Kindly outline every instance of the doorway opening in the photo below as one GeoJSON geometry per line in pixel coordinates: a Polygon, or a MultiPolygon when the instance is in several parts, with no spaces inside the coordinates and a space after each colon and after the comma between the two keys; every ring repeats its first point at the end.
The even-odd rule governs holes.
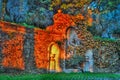
{"type": "Polygon", "coordinates": [[[49,47],[49,71],[52,72],[61,72],[60,61],[60,49],[57,43],[53,42],[52,42],[49,47]]]}

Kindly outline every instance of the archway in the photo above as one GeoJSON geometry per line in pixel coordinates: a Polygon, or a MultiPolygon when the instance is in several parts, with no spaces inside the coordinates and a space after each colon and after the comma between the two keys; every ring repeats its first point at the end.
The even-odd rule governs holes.
{"type": "Polygon", "coordinates": [[[80,39],[78,37],[74,27],[70,27],[66,29],[66,34],[65,32],[66,38],[66,48],[65,61],[65,68],[68,69],[77,69],[78,67],[78,66],[77,62],[73,63],[73,62],[77,60],[76,58],[79,56],[76,54],[76,49],[81,43],[80,39]]]}
{"type": "Polygon", "coordinates": [[[70,55],[77,53],[75,51],[76,46],[80,44],[80,40],[79,40],[76,32],[74,27],[68,27],[66,30],[66,34],[65,32],[66,38],[66,58],[69,57],[69,53],[72,53],[70,55]]]}
{"type": "Polygon", "coordinates": [[[50,72],[53,71],[57,72],[61,72],[60,61],[59,63],[60,59],[60,50],[58,44],[54,42],[52,42],[49,47],[49,68],[50,72]]]}

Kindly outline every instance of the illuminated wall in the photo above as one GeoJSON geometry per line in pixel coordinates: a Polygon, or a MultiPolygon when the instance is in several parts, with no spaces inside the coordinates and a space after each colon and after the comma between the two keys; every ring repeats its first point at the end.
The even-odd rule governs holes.
{"type": "MultiPolygon", "coordinates": [[[[23,27],[23,26],[12,23],[1,21],[0,22],[0,58],[1,66],[5,67],[6,68],[13,68],[23,70],[30,70],[34,68],[43,69],[51,70],[51,60],[55,59],[56,63],[56,68],[55,70],[59,72],[62,71],[60,67],[60,59],[65,59],[65,47],[66,33],[67,29],[71,26],[75,26],[75,24],[73,20],[74,17],[67,14],[64,14],[59,10],[57,14],[55,14],[53,18],[54,22],[54,24],[50,26],[48,26],[46,30],[44,30],[36,28],[32,29],[23,27]],[[53,58],[52,56],[53,53],[57,56],[53,58]],[[54,50],[55,49],[57,50],[56,54],[54,50]],[[52,47],[51,44],[54,43],[54,44],[52,47]],[[61,45],[59,44],[60,42],[61,44],[61,45]]],[[[78,18],[82,18],[81,16],[77,17],[78,18]]]]}
{"type": "Polygon", "coordinates": [[[23,43],[25,31],[25,28],[18,25],[8,24],[7,22],[5,25],[5,23],[1,21],[0,24],[0,37],[1,35],[0,39],[1,37],[0,42],[0,47],[2,48],[0,53],[4,54],[3,55],[3,58],[1,62],[1,63],[4,67],[15,68],[23,70],[25,68],[24,64],[24,60],[22,52],[23,52],[23,43]],[[20,32],[17,32],[18,31],[20,32]]]}

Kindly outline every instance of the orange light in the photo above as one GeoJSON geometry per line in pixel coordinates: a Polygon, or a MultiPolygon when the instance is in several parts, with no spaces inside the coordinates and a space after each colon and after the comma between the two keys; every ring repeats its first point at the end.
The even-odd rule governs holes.
{"type": "Polygon", "coordinates": [[[23,49],[23,36],[25,33],[25,28],[21,26],[22,27],[18,27],[21,25],[12,24],[8,22],[0,21],[0,27],[3,32],[8,34],[10,37],[10,39],[5,41],[1,44],[3,44],[2,48],[3,46],[2,52],[4,56],[2,61],[2,65],[5,67],[11,68],[15,68],[19,69],[24,70],[24,66],[25,68],[24,64],[24,60],[22,55],[23,49]],[[19,34],[18,32],[19,30],[19,34]]]}
{"type": "Polygon", "coordinates": [[[23,36],[18,34],[16,34],[16,36],[14,38],[7,41],[3,42],[3,46],[8,45],[5,47],[3,47],[2,52],[4,55],[4,57],[2,61],[3,66],[6,67],[14,68],[21,69],[23,70],[24,68],[24,62],[22,54],[23,50],[23,45],[22,47],[23,41],[23,36]],[[15,46],[13,46],[14,43],[15,46]],[[15,45],[16,44],[18,45],[15,45]]]}
{"type": "Polygon", "coordinates": [[[61,13],[63,11],[60,9],[59,8],[58,13],[61,13]]]}
{"type": "Polygon", "coordinates": [[[50,54],[49,52],[50,56],[50,71],[53,70],[58,71],[56,72],[61,72],[60,63],[60,49],[56,43],[51,43],[50,50],[49,48],[50,52],[49,50],[50,54]]]}

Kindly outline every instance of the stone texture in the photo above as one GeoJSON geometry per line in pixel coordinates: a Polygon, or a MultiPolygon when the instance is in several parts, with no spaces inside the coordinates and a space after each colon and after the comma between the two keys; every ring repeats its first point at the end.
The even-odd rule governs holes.
{"type": "MultiPolygon", "coordinates": [[[[108,71],[106,72],[111,72],[111,69],[113,69],[113,67],[115,67],[118,69],[115,69],[114,68],[114,72],[116,72],[115,70],[118,70],[119,71],[118,65],[119,67],[119,64],[115,63],[119,60],[116,60],[117,55],[118,56],[116,52],[115,53],[116,49],[115,49],[116,47],[114,46],[118,46],[115,43],[113,44],[106,42],[105,41],[105,45],[103,42],[96,41],[95,43],[96,43],[98,47],[99,45],[99,48],[98,49],[102,49],[100,48],[102,45],[102,47],[105,46],[106,48],[106,52],[105,49],[102,55],[95,54],[97,55],[97,57],[95,61],[95,66],[97,66],[97,70],[95,71],[103,71],[107,69],[108,71]],[[112,68],[109,68],[108,66],[109,65],[105,63],[109,63],[111,65],[112,63],[112,68]],[[97,58],[101,58],[103,59],[102,61],[98,61],[99,59],[97,58]],[[113,56],[111,56],[112,54],[116,54],[113,56]],[[109,56],[110,55],[110,57],[110,58],[106,56],[109,56]]],[[[33,29],[26,29],[26,33],[24,37],[25,41],[24,39],[24,51],[23,51],[25,56],[26,68],[26,72],[28,69],[28,72],[31,72],[31,69],[34,69],[34,65],[32,66],[28,66],[34,64],[33,59],[35,59],[31,56],[33,56],[33,52],[35,47],[34,46],[34,41],[32,40],[34,40],[33,36],[38,33],[34,33],[33,30],[33,29]],[[29,60],[30,58],[30,62],[29,60]]],[[[80,32],[79,30],[78,32],[79,38],[82,38],[84,43],[84,44],[85,45],[80,48],[79,49],[78,54],[82,55],[80,54],[84,55],[85,51],[91,47],[94,42],[92,36],[86,29],[86,27],[78,27],[78,30],[81,29],[81,31],[83,30],[83,32],[80,32]],[[82,37],[81,35],[82,33],[82,37]]],[[[39,39],[40,40],[45,40],[43,41],[49,43],[49,39],[48,36],[46,37],[43,38],[45,39],[41,38],[46,34],[41,32],[43,31],[42,30],[38,30],[39,34],[40,34],[38,39],[37,39],[39,43],[39,39]]],[[[6,35],[4,35],[6,34],[1,32],[2,33],[1,35],[5,37],[2,37],[3,41],[5,40],[3,39],[7,39],[10,37],[6,35]]],[[[20,31],[19,29],[18,29],[14,26],[11,27],[20,31]]],[[[96,49],[96,53],[100,53],[98,52],[100,51],[96,49]]],[[[42,49],[39,48],[35,51],[40,50],[42,49]]],[[[46,50],[47,52],[47,49],[43,49],[44,52],[46,50]]],[[[42,55],[45,57],[47,57],[44,54],[42,55]]],[[[56,38],[56,34],[55,37],[52,38],[54,39],[56,38]]],[[[10,25],[6,25],[4,26],[9,26],[10,25]]],[[[47,44],[44,45],[48,46],[47,44]]],[[[49,32],[47,33],[48,35],[49,33],[49,32]]],[[[20,27],[19,25],[18,27],[20,27]]],[[[9,27],[5,27],[7,28],[9,27]]],[[[56,30],[58,30],[57,28],[56,30]]],[[[61,32],[63,32],[62,30],[61,32]]],[[[44,48],[43,46],[42,48],[44,48]]],[[[59,41],[59,38],[58,39],[59,41]]]]}
{"type": "Polygon", "coordinates": [[[109,5],[108,8],[106,8],[107,6],[104,6],[103,4],[108,2],[104,1],[105,2],[99,5],[95,2],[97,1],[93,1],[90,5],[89,8],[93,10],[93,13],[92,16],[94,20],[92,28],[91,27],[91,32],[92,32],[94,36],[99,36],[103,38],[117,39],[120,38],[119,36],[120,36],[119,34],[120,32],[120,25],[119,26],[120,22],[120,17],[119,13],[120,15],[119,5],[114,5],[117,7],[111,10],[106,10],[110,7],[109,5]],[[98,9],[98,13],[97,11],[96,9],[98,9]],[[94,11],[95,11],[97,12],[94,13],[94,11]],[[119,32],[119,33],[117,33],[115,32],[119,32]],[[116,35],[118,36],[115,36],[116,35]]]}
{"type": "Polygon", "coordinates": [[[85,61],[84,71],[93,72],[94,59],[93,56],[93,51],[94,50],[90,49],[88,50],[87,50],[85,54],[86,62],[85,61]]]}
{"type": "Polygon", "coordinates": [[[24,46],[23,50],[24,48],[23,53],[25,61],[25,71],[28,72],[34,73],[35,66],[34,57],[33,58],[34,54],[34,29],[26,28],[26,33],[24,37],[24,45],[22,46],[24,46]]]}
{"type": "Polygon", "coordinates": [[[97,43],[99,47],[95,49],[94,49],[93,53],[94,51],[94,71],[97,72],[119,72],[120,70],[120,68],[117,68],[120,66],[119,61],[120,61],[118,52],[119,52],[118,48],[119,50],[119,46],[120,45],[116,44],[116,42],[101,41],[97,40],[95,42],[97,43]]]}

